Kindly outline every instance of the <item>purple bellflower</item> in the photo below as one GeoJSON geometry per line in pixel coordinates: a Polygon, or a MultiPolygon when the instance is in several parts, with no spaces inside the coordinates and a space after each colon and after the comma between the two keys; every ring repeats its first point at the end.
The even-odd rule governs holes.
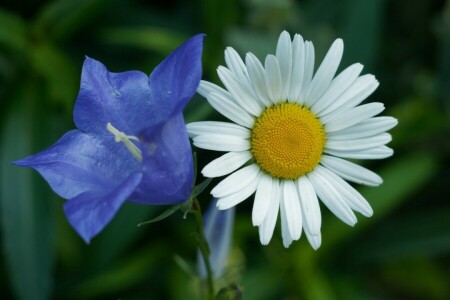
{"type": "Polygon", "coordinates": [[[67,132],[64,136],[48,149],[13,163],[18,166],[30,167],[38,171],[49,184],[55,193],[68,200],[64,205],[64,210],[70,224],[87,243],[109,223],[123,203],[127,200],[138,203],[156,205],[169,205],[182,203],[189,198],[193,183],[193,159],[182,113],[185,106],[195,93],[202,75],[201,56],[204,35],[198,35],[191,38],[179,47],[154,69],[150,76],[138,71],[130,71],[119,73],[110,73],[103,64],[91,58],[86,58],[82,71],[80,89],[73,113],[74,123],[78,129],[67,132]]]}
{"type": "MultiPolygon", "coordinates": [[[[209,246],[210,252],[209,260],[210,260],[211,267],[215,280],[221,277],[228,257],[231,246],[232,235],[235,211],[234,207],[227,210],[219,210],[217,207],[217,199],[213,198],[213,200],[209,206],[204,216],[204,233],[209,246]]],[[[197,262],[200,278],[207,278],[207,273],[203,258],[198,254],[197,262]]]]}

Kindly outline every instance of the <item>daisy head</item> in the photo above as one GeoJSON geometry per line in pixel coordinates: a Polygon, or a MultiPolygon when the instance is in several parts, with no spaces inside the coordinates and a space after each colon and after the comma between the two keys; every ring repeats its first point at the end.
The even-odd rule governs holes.
{"type": "Polygon", "coordinates": [[[313,44],[297,33],[292,40],[285,30],[279,37],[275,55],[267,55],[263,64],[251,53],[247,53],[244,61],[234,49],[229,47],[225,50],[226,67],[219,65],[218,74],[225,88],[206,81],[201,82],[198,91],[214,108],[232,122],[203,121],[187,124],[188,132],[196,147],[226,153],[204,167],[202,174],[207,177],[218,177],[229,175],[210,191],[218,200],[217,205],[219,209],[229,209],[255,194],[252,215],[253,226],[258,226],[261,244],[269,244],[280,212],[283,245],[287,247],[304,232],[313,249],[319,248],[321,243],[321,216],[319,200],[341,220],[352,226],[357,222],[354,210],[369,218],[373,212],[368,202],[347,181],[372,186],[380,185],[383,181],[377,174],[346,159],[382,159],[392,155],[393,151],[385,145],[391,141],[391,135],[385,132],[397,125],[397,119],[390,117],[374,117],[384,110],[383,104],[378,102],[360,105],[380,85],[372,74],[360,75],[363,66],[358,63],[351,65],[335,76],[343,53],[343,42],[340,38],[334,42],[314,74],[315,53],[313,44]]]}

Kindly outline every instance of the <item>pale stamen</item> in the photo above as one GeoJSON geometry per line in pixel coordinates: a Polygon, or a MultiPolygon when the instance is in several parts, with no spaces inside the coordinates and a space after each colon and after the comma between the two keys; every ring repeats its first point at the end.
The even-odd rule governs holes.
{"type": "Polygon", "coordinates": [[[123,132],[122,132],[115,128],[112,124],[108,122],[106,128],[108,131],[114,135],[116,143],[123,142],[126,147],[129,151],[138,161],[142,161],[142,151],[130,140],[133,140],[139,142],[138,138],[134,136],[127,135],[123,132]]]}

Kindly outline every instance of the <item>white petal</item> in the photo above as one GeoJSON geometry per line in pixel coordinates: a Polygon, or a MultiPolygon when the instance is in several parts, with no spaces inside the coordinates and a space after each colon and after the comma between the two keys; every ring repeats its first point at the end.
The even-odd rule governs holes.
{"type": "Polygon", "coordinates": [[[260,168],[256,164],[252,164],[241,169],[230,175],[224,179],[211,190],[212,195],[217,198],[224,197],[235,193],[241,190],[246,186],[253,182],[257,177],[260,172],[260,168]]]}
{"type": "Polygon", "coordinates": [[[282,90],[282,99],[287,100],[289,95],[289,89],[291,77],[292,63],[292,45],[290,36],[287,31],[283,31],[280,35],[277,45],[276,53],[276,57],[279,63],[280,70],[281,74],[282,90]]]}
{"type": "Polygon", "coordinates": [[[398,120],[392,117],[383,116],[381,117],[374,117],[342,130],[326,134],[329,139],[339,140],[343,140],[358,139],[372,136],[390,130],[398,124],[398,120]]]}
{"type": "Polygon", "coordinates": [[[345,158],[354,159],[383,159],[389,157],[393,155],[393,150],[390,148],[386,146],[382,146],[380,147],[375,148],[359,151],[342,151],[327,149],[324,150],[325,153],[330,154],[334,156],[345,158]]]}
{"type": "Polygon", "coordinates": [[[305,103],[306,93],[308,92],[311,82],[314,69],[314,65],[315,55],[314,48],[313,44],[309,41],[305,41],[305,59],[304,72],[301,90],[300,95],[296,102],[302,105],[303,104],[305,103]]]}
{"type": "Polygon", "coordinates": [[[363,68],[363,65],[356,63],[347,68],[343,71],[335,78],[332,80],[330,85],[325,94],[322,96],[312,105],[311,110],[317,115],[322,111],[333,103],[343,93],[353,84],[359,75],[363,68]]]}
{"type": "Polygon", "coordinates": [[[259,232],[260,240],[262,245],[267,245],[270,241],[273,235],[274,229],[276,224],[279,208],[280,202],[280,198],[281,194],[279,180],[273,177],[272,184],[272,189],[270,205],[266,216],[263,222],[259,228],[259,232]]]}
{"type": "Polygon", "coordinates": [[[265,62],[265,79],[269,97],[272,103],[277,104],[283,100],[282,95],[282,86],[280,69],[279,64],[275,56],[271,55],[267,55],[265,62]]]}
{"type": "Polygon", "coordinates": [[[300,198],[301,207],[303,218],[303,224],[304,228],[308,230],[311,235],[320,235],[321,221],[322,221],[320,207],[315,190],[309,180],[306,176],[301,176],[297,181],[297,185],[298,191],[300,198]]]}
{"type": "Polygon", "coordinates": [[[267,215],[270,205],[271,200],[272,202],[272,177],[271,177],[263,172],[261,172],[261,179],[257,188],[255,196],[255,199],[252,212],[252,222],[253,226],[260,226],[264,220],[267,215]]]}
{"type": "Polygon", "coordinates": [[[187,131],[191,138],[199,135],[210,134],[218,134],[231,135],[243,138],[250,138],[251,134],[250,130],[246,128],[236,124],[224,122],[214,121],[201,121],[199,122],[193,122],[186,125],[187,131]]]}
{"type": "Polygon", "coordinates": [[[252,158],[252,154],[248,151],[243,151],[241,152],[231,152],[227,153],[216,159],[212,161],[203,168],[201,172],[202,172],[203,176],[208,177],[218,177],[226,175],[238,169],[239,168],[252,158]]]}
{"type": "Polygon", "coordinates": [[[231,71],[226,68],[220,65],[217,72],[221,80],[235,100],[235,103],[242,107],[246,112],[255,116],[259,116],[262,112],[262,108],[259,104],[255,97],[249,89],[235,78],[231,71]]]}
{"type": "Polygon", "coordinates": [[[258,175],[255,179],[239,191],[227,196],[218,199],[217,206],[219,210],[225,210],[230,208],[240,203],[245,200],[249,197],[255,192],[258,185],[259,184],[260,176],[258,175]]]}
{"type": "Polygon", "coordinates": [[[239,82],[246,85],[249,89],[251,87],[250,84],[248,75],[246,67],[239,54],[231,47],[227,47],[225,51],[225,61],[229,69],[234,75],[239,82]]]}
{"type": "Polygon", "coordinates": [[[316,101],[325,93],[331,82],[336,72],[341,60],[344,48],[342,39],[337,39],[332,45],[329,50],[324,59],[313,78],[307,94],[305,100],[305,104],[309,107],[316,101]]]}
{"type": "Polygon", "coordinates": [[[224,116],[238,124],[248,128],[252,128],[254,123],[254,118],[251,116],[244,110],[239,106],[232,101],[225,97],[219,94],[215,93],[210,93],[207,99],[211,106],[224,116]]]}
{"type": "Polygon", "coordinates": [[[315,235],[310,233],[308,230],[308,229],[305,228],[304,230],[307,238],[310,244],[314,250],[316,250],[321,246],[322,236],[321,238],[321,233],[315,235]]]}
{"type": "Polygon", "coordinates": [[[338,192],[334,186],[323,174],[322,170],[317,166],[313,171],[307,174],[308,179],[311,181],[317,194],[322,201],[330,210],[334,214],[345,223],[351,226],[355,225],[357,221],[356,217],[348,204],[338,192]]]}
{"type": "Polygon", "coordinates": [[[295,102],[299,99],[302,86],[303,79],[305,66],[305,47],[303,39],[301,35],[297,34],[294,37],[292,44],[292,58],[293,56],[292,65],[292,69],[288,99],[289,102],[295,102]]]}
{"type": "Polygon", "coordinates": [[[341,177],[347,180],[357,183],[370,186],[376,186],[380,185],[383,181],[381,177],[375,173],[363,167],[349,161],[336,157],[325,155],[323,155],[321,159],[321,164],[335,173],[341,177]]]}
{"type": "Polygon", "coordinates": [[[358,151],[373,148],[384,145],[388,143],[392,140],[392,136],[387,133],[383,133],[370,137],[360,139],[340,140],[328,139],[326,143],[325,148],[334,150],[345,151],[358,151]]]}
{"type": "Polygon", "coordinates": [[[317,166],[317,168],[321,169],[322,173],[329,181],[337,191],[346,201],[351,208],[367,217],[373,216],[373,211],[370,205],[364,197],[351,186],[337,175],[325,168],[321,166],[317,166]]]}
{"type": "Polygon", "coordinates": [[[359,104],[371,94],[375,91],[379,84],[379,83],[374,76],[370,74],[366,74],[357,78],[351,86],[328,106],[322,111],[317,115],[320,117],[334,112],[343,110],[351,108],[359,104]]]}
{"type": "Polygon", "coordinates": [[[283,194],[283,199],[281,200],[284,205],[285,213],[288,227],[290,235],[293,240],[297,240],[300,238],[302,230],[302,216],[299,197],[294,182],[291,180],[282,180],[283,194]]]}
{"type": "Polygon", "coordinates": [[[238,192],[219,199],[217,201],[217,208],[221,210],[229,209],[230,208],[237,205],[238,204],[245,200],[249,197],[256,191],[256,187],[258,186],[259,181],[258,181],[260,177],[258,176],[255,180],[251,182],[241,190],[238,192]]]}
{"type": "Polygon", "coordinates": [[[289,225],[286,214],[286,209],[285,205],[284,196],[280,196],[280,213],[281,225],[281,229],[283,244],[284,247],[287,248],[289,247],[293,240],[289,231],[289,225]]]}
{"type": "Polygon", "coordinates": [[[327,133],[336,131],[344,129],[359,123],[368,119],[380,113],[385,109],[383,103],[375,102],[356,107],[345,111],[335,115],[333,115],[331,119],[327,120],[325,118],[321,118],[321,120],[325,125],[325,130],[327,133]]]}
{"type": "Polygon", "coordinates": [[[210,150],[219,151],[245,151],[251,148],[250,142],[249,140],[234,136],[215,134],[210,134],[204,135],[197,136],[193,138],[193,144],[199,148],[210,150]]]}
{"type": "Polygon", "coordinates": [[[201,80],[197,90],[197,92],[201,95],[206,98],[208,98],[209,94],[214,93],[219,94],[226,98],[227,98],[231,101],[233,101],[231,94],[227,91],[221,87],[218,86],[212,83],[207,81],[201,80]]]}
{"type": "Polygon", "coordinates": [[[265,81],[265,72],[264,68],[261,63],[256,57],[253,53],[247,53],[246,58],[246,64],[248,71],[249,76],[255,92],[261,103],[262,103],[267,107],[271,106],[271,102],[269,98],[268,92],[265,81]]]}

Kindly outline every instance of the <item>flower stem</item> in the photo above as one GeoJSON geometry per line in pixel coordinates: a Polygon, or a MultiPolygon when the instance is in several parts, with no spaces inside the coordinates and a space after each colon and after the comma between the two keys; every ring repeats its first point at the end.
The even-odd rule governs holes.
{"type": "Polygon", "coordinates": [[[198,235],[198,246],[204,262],[206,268],[207,274],[207,284],[208,290],[207,299],[211,299],[211,300],[215,299],[214,283],[213,278],[213,274],[209,258],[210,253],[208,243],[205,236],[203,229],[203,223],[201,209],[198,199],[195,196],[193,199],[192,213],[194,214],[196,222],[196,227],[198,235]]]}

